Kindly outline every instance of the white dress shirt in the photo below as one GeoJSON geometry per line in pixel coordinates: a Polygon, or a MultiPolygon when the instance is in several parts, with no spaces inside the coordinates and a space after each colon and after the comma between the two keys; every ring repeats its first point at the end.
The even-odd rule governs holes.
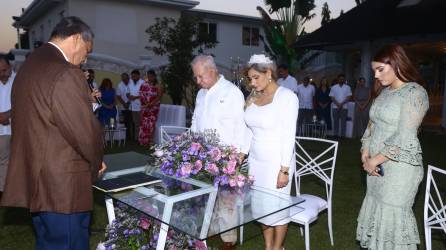
{"type": "MultiPolygon", "coordinates": [[[[129,100],[127,96],[128,91],[129,93],[129,89],[128,84],[129,86],[130,82],[126,85],[122,80],[118,85],[116,91],[116,96],[120,96],[124,102],[125,103],[129,102],[129,100]]],[[[125,106],[124,108],[123,106],[122,109],[126,110],[125,106]]]]}
{"type": "MultiPolygon", "coordinates": [[[[133,80],[129,80],[129,84],[127,85],[128,89],[128,93],[129,92],[131,96],[138,96],[140,95],[139,91],[141,86],[144,82],[144,80],[140,79],[139,79],[136,84],[135,84],[133,80]]],[[[141,103],[139,97],[138,99],[132,100],[129,107],[129,110],[134,111],[141,111],[141,103]]]]}
{"type": "MultiPolygon", "coordinates": [[[[5,112],[11,110],[11,95],[12,85],[15,78],[16,74],[13,70],[5,85],[1,80],[0,83],[0,112],[5,112]]],[[[11,135],[11,128],[10,124],[5,126],[0,124],[0,135],[11,135]]]]}
{"type": "Polygon", "coordinates": [[[313,109],[313,98],[315,95],[315,88],[312,84],[308,84],[306,87],[304,84],[300,84],[297,88],[297,93],[299,101],[300,109],[313,109]]]}
{"type": "Polygon", "coordinates": [[[297,93],[297,89],[298,85],[297,81],[293,76],[289,75],[284,79],[285,78],[279,78],[277,82],[280,86],[282,86],[291,90],[295,93],[297,93]]]}
{"type": "Polygon", "coordinates": [[[202,132],[209,129],[215,129],[219,136],[221,143],[228,145],[232,145],[239,149],[243,146],[244,134],[246,127],[244,120],[244,97],[241,91],[233,84],[220,75],[220,77],[216,84],[209,89],[200,89],[196,98],[196,104],[192,120],[191,130],[195,132],[202,132]]]}
{"type": "MultiPolygon", "coordinates": [[[[332,85],[331,90],[329,96],[332,97],[334,97],[335,100],[340,103],[345,101],[347,97],[352,96],[352,94],[350,86],[346,84],[344,84],[341,86],[338,84],[337,84],[333,86],[332,85]]],[[[336,104],[333,102],[331,107],[336,109],[338,108],[336,104]]],[[[347,105],[345,105],[346,103],[342,106],[342,109],[347,109],[347,105]]]]}

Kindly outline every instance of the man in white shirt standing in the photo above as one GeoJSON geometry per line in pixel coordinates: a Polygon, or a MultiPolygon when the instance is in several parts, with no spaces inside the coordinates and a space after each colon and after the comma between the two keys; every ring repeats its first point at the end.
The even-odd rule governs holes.
{"type": "Polygon", "coordinates": [[[130,105],[130,101],[127,96],[127,94],[129,91],[129,81],[130,83],[129,75],[126,73],[122,73],[121,76],[121,82],[118,84],[116,92],[116,96],[118,100],[121,105],[121,114],[123,117],[124,124],[127,130],[126,131],[126,136],[127,138],[131,138],[130,129],[131,131],[132,119],[132,114],[130,110],[129,109],[130,105]]]}
{"type": "Polygon", "coordinates": [[[309,77],[305,77],[302,84],[298,85],[296,93],[297,92],[299,103],[298,129],[297,131],[302,132],[302,126],[304,123],[308,123],[312,122],[312,118],[314,114],[313,99],[315,95],[315,87],[311,84],[310,83],[310,79],[309,77]]]}
{"type": "Polygon", "coordinates": [[[298,85],[297,81],[293,76],[289,75],[288,66],[284,64],[283,64],[278,67],[278,72],[279,78],[277,82],[279,85],[287,88],[291,90],[295,93],[297,93],[297,89],[298,85]]]}
{"type": "MultiPolygon", "coordinates": [[[[236,147],[240,150],[244,142],[244,132],[246,128],[244,120],[244,97],[241,91],[233,84],[225,79],[223,75],[220,75],[212,56],[199,55],[195,57],[191,64],[195,81],[201,88],[198,93],[196,99],[196,104],[192,120],[191,130],[195,132],[201,132],[210,129],[214,129],[218,134],[222,144],[231,145],[236,147]]],[[[213,225],[228,229],[232,227],[237,217],[237,212],[234,207],[226,204],[227,200],[224,201],[219,199],[216,204],[224,207],[224,209],[220,209],[222,214],[218,215],[220,220],[219,225],[213,225]]],[[[237,230],[232,230],[220,235],[225,243],[225,246],[229,248],[235,244],[237,240],[237,230]]]]}
{"type": "Polygon", "coordinates": [[[140,93],[139,93],[141,85],[145,82],[141,79],[139,70],[134,69],[131,73],[131,79],[128,85],[128,89],[127,96],[130,101],[129,109],[132,115],[132,120],[130,136],[136,140],[134,141],[138,141],[139,130],[141,121],[141,110],[140,93]]]}
{"type": "Polygon", "coordinates": [[[332,106],[334,129],[334,136],[345,137],[346,129],[346,122],[348,109],[347,104],[350,100],[352,96],[352,94],[350,86],[346,84],[345,78],[345,74],[338,74],[338,83],[332,86],[329,96],[331,97],[332,101],[332,106]],[[339,131],[339,122],[341,125],[341,131],[339,131]]]}
{"type": "Polygon", "coordinates": [[[16,74],[12,69],[6,54],[0,54],[0,192],[3,192],[9,159],[10,146],[11,132],[10,120],[11,114],[11,91],[13,82],[16,74]]]}

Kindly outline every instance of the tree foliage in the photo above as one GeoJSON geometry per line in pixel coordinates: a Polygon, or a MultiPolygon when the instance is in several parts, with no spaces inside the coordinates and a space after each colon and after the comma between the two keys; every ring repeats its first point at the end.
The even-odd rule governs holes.
{"type": "Polygon", "coordinates": [[[194,106],[195,96],[198,89],[193,80],[193,75],[190,64],[195,55],[194,52],[201,53],[206,49],[214,47],[216,42],[211,41],[210,37],[205,34],[199,34],[198,27],[199,19],[195,17],[182,15],[178,20],[166,17],[160,18],[156,18],[156,23],[145,30],[149,35],[149,40],[154,46],[145,47],[157,55],[167,55],[169,63],[162,72],[161,77],[163,83],[174,104],[181,105],[184,99],[189,107],[194,106]]]}
{"type": "Polygon", "coordinates": [[[328,4],[326,1],[323,5],[321,13],[322,18],[321,22],[321,26],[323,26],[330,22],[331,20],[331,16],[330,18],[331,10],[330,12],[328,4]]]}

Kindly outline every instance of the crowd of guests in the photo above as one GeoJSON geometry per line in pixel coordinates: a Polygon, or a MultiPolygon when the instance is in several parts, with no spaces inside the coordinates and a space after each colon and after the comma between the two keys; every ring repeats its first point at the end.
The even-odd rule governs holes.
{"type": "Polygon", "coordinates": [[[365,78],[361,77],[357,80],[355,85],[347,83],[344,74],[339,74],[330,84],[327,78],[323,77],[318,83],[314,82],[310,77],[304,77],[300,83],[292,76],[289,74],[287,65],[279,65],[278,70],[279,79],[277,81],[280,86],[290,89],[298,96],[299,102],[299,115],[297,123],[297,134],[303,134],[303,125],[317,121],[325,125],[327,130],[331,131],[335,137],[346,137],[346,125],[348,118],[348,102],[355,102],[353,132],[352,136],[356,138],[361,137],[366,128],[368,120],[368,114],[371,103],[373,90],[369,88],[365,78]]]}
{"type": "Polygon", "coordinates": [[[104,78],[99,86],[99,88],[96,82],[94,69],[85,70],[87,82],[91,89],[93,95],[97,91],[99,104],[94,109],[97,116],[102,125],[107,128],[116,127],[118,123],[123,123],[126,129],[126,138],[137,141],[142,145],[148,145],[153,143],[153,137],[160,106],[160,100],[163,94],[162,89],[157,79],[156,71],[152,70],[147,71],[144,77],[141,79],[140,71],[135,69],[131,72],[130,77],[128,73],[121,73],[121,80],[117,85],[116,90],[113,86],[114,84],[110,78],[104,78]]]}

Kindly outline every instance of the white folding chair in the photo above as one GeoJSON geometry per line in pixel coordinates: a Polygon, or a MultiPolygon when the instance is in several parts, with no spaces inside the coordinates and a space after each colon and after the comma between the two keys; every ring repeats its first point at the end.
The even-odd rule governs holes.
{"type": "Polygon", "coordinates": [[[161,145],[168,141],[172,140],[174,137],[182,134],[189,131],[190,129],[191,128],[176,126],[161,126],[160,129],[160,143],[161,145]]]}
{"type": "Polygon", "coordinates": [[[446,234],[446,206],[442,199],[445,198],[444,192],[442,197],[440,192],[436,181],[433,175],[443,175],[443,179],[446,177],[446,170],[440,169],[436,167],[429,165],[428,170],[426,185],[425,199],[424,206],[424,220],[425,236],[426,250],[432,250],[431,237],[432,229],[441,229],[446,234]]]}
{"type": "Polygon", "coordinates": [[[332,228],[332,202],[333,180],[337,154],[338,142],[319,138],[300,137],[296,137],[296,146],[295,150],[296,162],[295,179],[296,195],[300,195],[305,201],[298,206],[305,210],[296,214],[291,209],[291,214],[295,214],[291,217],[291,221],[303,225],[305,229],[305,234],[304,232],[306,250],[310,250],[310,244],[309,225],[318,218],[318,214],[326,209],[328,213],[328,226],[331,244],[333,246],[334,244],[332,228]],[[301,177],[308,175],[313,175],[323,182],[324,182],[325,186],[326,197],[322,198],[318,196],[307,194],[301,194],[301,177]],[[308,145],[309,146],[304,148],[302,144],[308,145]]]}

